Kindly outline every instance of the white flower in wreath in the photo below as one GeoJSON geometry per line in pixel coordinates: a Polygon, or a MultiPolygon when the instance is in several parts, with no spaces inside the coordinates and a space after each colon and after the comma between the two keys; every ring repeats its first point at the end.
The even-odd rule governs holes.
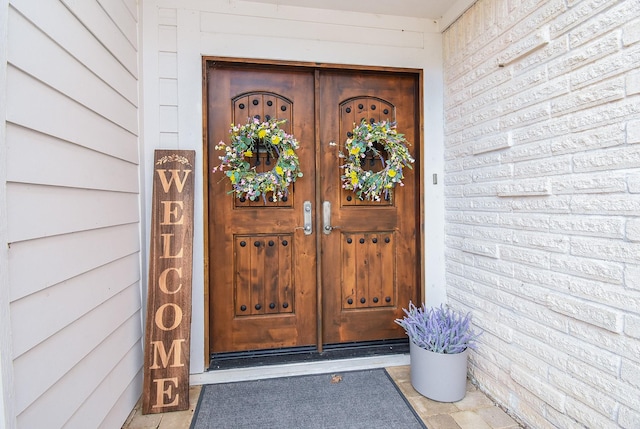
{"type": "Polygon", "coordinates": [[[295,138],[279,127],[287,121],[273,119],[263,122],[255,118],[249,120],[246,124],[241,126],[232,124],[230,131],[230,144],[221,141],[215,148],[224,151],[224,155],[218,157],[222,163],[212,171],[223,171],[229,179],[232,186],[230,193],[235,193],[237,198],[245,197],[253,201],[262,196],[265,201],[267,194],[271,193],[273,202],[280,200],[289,193],[289,186],[304,174],[300,171],[298,156],[295,151],[300,146],[295,138]],[[265,172],[257,172],[255,167],[247,159],[259,155],[261,148],[276,161],[273,169],[265,172]]]}
{"type": "Polygon", "coordinates": [[[370,123],[364,120],[352,130],[352,137],[346,140],[345,147],[346,154],[339,154],[347,160],[342,167],[344,171],[341,177],[344,189],[350,190],[356,193],[357,197],[362,200],[380,201],[382,194],[386,198],[390,195],[397,184],[403,186],[403,167],[412,168],[411,164],[415,162],[407,147],[408,143],[403,134],[397,133],[396,123],[385,121],[370,123]],[[362,162],[368,151],[381,160],[382,169],[376,172],[363,169],[362,162]],[[382,147],[388,155],[388,159],[384,158],[382,152],[376,148],[376,144],[382,147]]]}

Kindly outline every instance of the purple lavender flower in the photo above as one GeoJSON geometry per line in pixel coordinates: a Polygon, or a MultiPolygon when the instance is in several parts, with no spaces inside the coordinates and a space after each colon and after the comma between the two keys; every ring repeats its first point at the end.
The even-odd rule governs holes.
{"type": "Polygon", "coordinates": [[[449,354],[461,353],[467,348],[475,349],[477,340],[481,333],[475,333],[471,326],[471,313],[463,315],[443,305],[427,309],[424,303],[418,308],[410,301],[408,310],[404,309],[406,316],[401,319],[395,319],[396,323],[404,328],[411,342],[423,349],[438,353],[449,354]]]}

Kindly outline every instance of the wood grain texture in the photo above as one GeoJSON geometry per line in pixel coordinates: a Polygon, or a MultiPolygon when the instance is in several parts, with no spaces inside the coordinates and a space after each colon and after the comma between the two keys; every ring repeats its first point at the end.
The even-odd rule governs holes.
{"type": "MultiPolygon", "coordinates": [[[[292,116],[294,135],[301,143],[299,155],[304,175],[295,185],[290,200],[277,205],[265,201],[243,202],[226,194],[231,187],[222,175],[209,178],[209,262],[211,271],[209,288],[211,353],[305,345],[300,339],[302,326],[316,327],[315,332],[305,334],[317,345],[404,337],[404,331],[392,322],[402,314],[402,305],[421,298],[419,228],[420,201],[414,197],[419,188],[419,176],[409,169],[405,175],[405,186],[396,188],[390,200],[372,203],[359,201],[355,195],[342,189],[339,150],[348,131],[363,117],[367,120],[401,120],[400,130],[417,146],[409,148],[416,157],[420,147],[418,74],[405,71],[332,69],[300,63],[279,67],[267,64],[248,66],[232,61],[226,64],[217,61],[208,71],[207,126],[210,167],[218,165],[218,153],[212,148],[218,141],[226,139],[227,124],[239,116],[265,116],[264,102],[287,98],[291,103],[279,103],[297,113],[301,102],[306,105],[307,117],[298,113],[292,116]],[[281,237],[282,229],[297,226],[291,238],[291,256],[271,249],[267,244],[272,237],[281,237]],[[301,201],[311,201],[315,207],[312,214],[315,231],[309,235],[301,234],[301,201]],[[313,90],[292,91],[296,76],[305,71],[313,71],[313,90]],[[331,201],[333,232],[322,234],[322,201],[331,201]],[[280,299],[280,308],[287,299],[292,318],[285,318],[275,299],[276,289],[292,295],[280,299]],[[323,299],[315,311],[305,307],[309,294],[323,299]],[[299,129],[300,121],[313,126],[313,135],[299,129]],[[285,288],[284,278],[292,278],[291,286],[285,288]],[[314,272],[321,257],[322,270],[314,272]],[[292,337],[283,337],[290,330],[292,337]],[[315,290],[307,288],[315,283],[315,290]]],[[[371,169],[381,168],[381,162],[374,160],[371,169]]],[[[256,170],[265,167],[262,159],[256,170]]]]}
{"type": "MultiPolygon", "coordinates": [[[[315,237],[303,234],[303,200],[313,201],[314,109],[308,97],[313,92],[313,72],[293,70],[283,73],[266,68],[239,70],[233,68],[215,67],[208,70],[208,142],[209,163],[212,168],[219,164],[219,152],[213,148],[221,140],[228,141],[229,123],[245,124],[248,118],[257,115],[264,119],[267,115],[288,121],[283,128],[293,134],[301,145],[297,151],[304,176],[295,183],[287,200],[275,203],[263,200],[242,202],[227,193],[231,186],[222,174],[209,175],[209,265],[211,270],[209,290],[211,314],[216,315],[210,322],[210,352],[314,345],[316,328],[315,237]],[[231,78],[236,73],[240,73],[241,78],[231,78]]],[[[263,157],[259,167],[268,168],[263,157]]]]}
{"type": "MultiPolygon", "coordinates": [[[[343,145],[354,125],[364,119],[368,121],[390,120],[398,122],[398,132],[403,133],[412,145],[408,147],[416,160],[420,139],[417,74],[401,73],[338,71],[327,70],[320,73],[320,104],[323,108],[324,120],[321,129],[321,142],[336,141],[337,147],[322,145],[323,173],[321,177],[322,198],[332,203],[332,224],[340,228],[323,237],[322,248],[323,316],[323,342],[328,344],[404,337],[404,332],[392,321],[402,315],[402,309],[410,300],[418,301],[420,296],[418,227],[420,206],[414,195],[419,193],[419,182],[415,171],[419,169],[419,163],[405,173],[404,186],[394,188],[392,198],[378,203],[357,200],[357,195],[342,189],[340,163],[336,161],[338,148],[343,145]]],[[[373,165],[368,164],[363,168],[375,170],[375,161],[373,165]]]]}
{"type": "Polygon", "coordinates": [[[156,150],[154,157],[154,173],[150,246],[149,280],[145,340],[143,399],[142,409],[144,414],[183,410],[189,408],[189,369],[192,295],[194,195],[194,177],[195,151],[175,150],[156,150]]]}

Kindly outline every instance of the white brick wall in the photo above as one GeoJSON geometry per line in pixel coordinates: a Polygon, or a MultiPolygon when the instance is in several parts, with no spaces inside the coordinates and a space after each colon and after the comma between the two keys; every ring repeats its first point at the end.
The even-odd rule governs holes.
{"type": "Polygon", "coordinates": [[[446,258],[448,298],[454,306],[473,312],[477,324],[484,332],[478,352],[472,355],[471,374],[484,389],[532,428],[640,428],[640,176],[640,2],[636,0],[480,0],[444,33],[445,113],[445,158],[446,258]]]}

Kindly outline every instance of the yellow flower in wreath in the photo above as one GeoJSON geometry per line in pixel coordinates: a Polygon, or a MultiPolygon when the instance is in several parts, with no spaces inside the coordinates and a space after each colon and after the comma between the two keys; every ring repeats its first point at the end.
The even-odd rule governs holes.
{"type": "Polygon", "coordinates": [[[352,185],[357,185],[358,181],[359,181],[357,172],[351,170],[350,175],[352,185]]]}
{"type": "Polygon", "coordinates": [[[354,191],[359,199],[364,200],[380,201],[383,193],[387,200],[398,182],[402,187],[403,167],[412,168],[411,164],[415,162],[407,147],[408,143],[402,134],[397,132],[395,123],[386,121],[370,123],[363,119],[360,125],[354,127],[350,137],[346,141],[344,147],[346,153],[340,157],[345,158],[344,173],[341,177],[343,189],[354,191]],[[362,159],[369,154],[371,155],[371,166],[379,159],[380,168],[366,170],[362,159]]]}
{"type": "Polygon", "coordinates": [[[299,146],[295,138],[279,128],[286,120],[270,119],[262,123],[258,118],[252,118],[244,126],[232,125],[230,132],[230,144],[221,142],[216,146],[216,150],[223,150],[224,154],[219,157],[221,164],[213,169],[213,172],[224,171],[229,179],[233,189],[228,193],[233,193],[239,199],[247,198],[254,201],[261,196],[267,203],[267,193],[271,194],[270,201],[275,202],[284,198],[289,192],[289,186],[303,175],[300,169],[300,163],[295,151],[299,146]],[[267,159],[279,160],[271,171],[256,172],[256,164],[250,158],[266,153],[267,159]]]}

